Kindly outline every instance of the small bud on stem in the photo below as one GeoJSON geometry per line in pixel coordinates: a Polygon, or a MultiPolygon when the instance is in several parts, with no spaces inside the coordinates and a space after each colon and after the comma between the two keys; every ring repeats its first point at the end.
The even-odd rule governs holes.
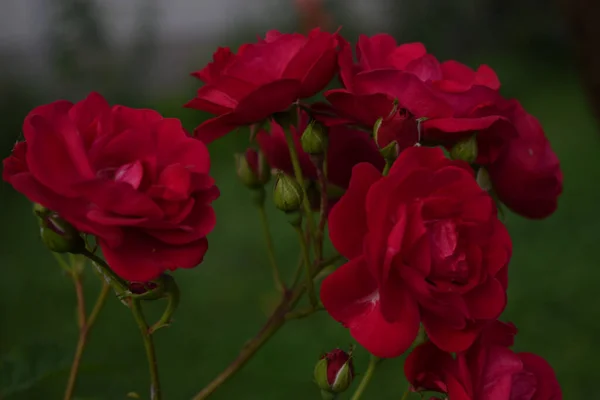
{"type": "Polygon", "coordinates": [[[34,212],[38,218],[38,222],[40,226],[40,233],[42,240],[48,249],[57,253],[64,253],[81,254],[86,248],[85,241],[75,227],[63,219],[56,213],[38,204],[34,204],[34,212]]]}

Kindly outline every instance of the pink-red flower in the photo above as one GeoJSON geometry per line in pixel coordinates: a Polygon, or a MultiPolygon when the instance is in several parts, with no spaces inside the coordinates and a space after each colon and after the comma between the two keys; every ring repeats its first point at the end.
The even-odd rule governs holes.
{"type": "Polygon", "coordinates": [[[95,235],[109,265],[122,278],[133,281],[145,281],[156,278],[162,271],[193,267],[201,262],[208,246],[206,236],[215,227],[215,215],[210,203],[220,194],[209,174],[209,154],[203,143],[188,136],[178,120],[164,118],[155,111],[117,106],[112,107],[98,94],[93,93],[84,100],[74,104],[67,101],[59,101],[35,108],[26,118],[23,127],[25,141],[17,143],[11,156],[4,160],[3,178],[31,200],[56,212],[80,231],[95,235]]]}
{"type": "Polygon", "coordinates": [[[482,333],[480,338],[467,351],[458,353],[455,358],[436,347],[434,343],[427,342],[417,347],[408,357],[405,363],[405,373],[414,390],[434,391],[446,394],[452,400],[562,400],[562,393],[552,367],[542,358],[532,353],[515,353],[510,349],[516,330],[514,326],[496,321],[488,326],[482,333]]]}
{"type": "Polygon", "coordinates": [[[409,43],[398,46],[390,35],[376,35],[371,37],[361,36],[356,48],[357,61],[353,60],[352,51],[348,43],[343,41],[339,57],[340,73],[345,88],[326,91],[326,97],[340,117],[337,123],[358,124],[371,129],[379,118],[385,118],[377,136],[380,146],[395,140],[400,150],[415,143],[415,137],[423,143],[451,147],[461,139],[476,134],[478,145],[477,164],[489,169],[493,186],[500,200],[516,212],[530,218],[545,218],[556,209],[557,199],[562,190],[562,176],[558,162],[539,123],[516,102],[504,99],[498,92],[500,82],[491,67],[483,65],[475,71],[456,61],[439,62],[421,43],[409,43]],[[517,176],[520,184],[510,187],[508,174],[517,176]],[[420,124],[416,131],[417,119],[420,124]]]}
{"type": "Polygon", "coordinates": [[[471,345],[484,324],[498,317],[506,305],[507,267],[512,251],[512,245],[505,227],[497,218],[493,199],[476,184],[471,168],[465,163],[447,159],[440,148],[411,147],[402,152],[385,178],[371,165],[362,163],[353,168],[349,189],[332,210],[329,217],[330,235],[333,245],[349,261],[324,280],[321,290],[321,300],[330,315],[349,329],[353,337],[374,355],[381,357],[396,357],[403,353],[415,340],[421,321],[431,340],[446,351],[463,351],[471,345]]]}
{"type": "Polygon", "coordinates": [[[219,48],[213,57],[213,61],[203,69],[193,74],[206,84],[198,90],[196,97],[185,106],[218,115],[208,120],[196,128],[195,135],[204,142],[210,142],[241,126],[260,122],[275,113],[286,110],[296,100],[313,96],[322,90],[331,80],[337,71],[337,55],[338,35],[314,29],[307,36],[300,34],[282,34],[276,31],[269,31],[264,39],[254,44],[244,44],[235,55],[229,48],[219,48]]]}

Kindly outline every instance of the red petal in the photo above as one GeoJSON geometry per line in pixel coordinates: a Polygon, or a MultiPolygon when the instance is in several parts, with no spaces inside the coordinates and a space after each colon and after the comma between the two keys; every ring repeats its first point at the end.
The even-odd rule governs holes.
{"type": "Polygon", "coordinates": [[[389,57],[396,50],[397,44],[395,39],[390,34],[377,34],[370,37],[366,35],[360,35],[356,47],[357,59],[358,59],[361,70],[368,70],[384,68],[390,66],[389,57]]]}
{"type": "Polygon", "coordinates": [[[174,270],[178,268],[191,268],[201,263],[208,247],[206,238],[180,246],[168,245],[135,229],[132,229],[126,232],[123,243],[117,247],[112,247],[100,239],[100,245],[105,258],[111,269],[123,279],[143,282],[154,279],[167,270],[174,270]]]}
{"type": "Polygon", "coordinates": [[[451,117],[454,113],[453,108],[445,101],[436,95],[431,87],[422,81],[412,73],[395,70],[374,70],[376,71],[358,74],[355,78],[354,83],[355,91],[360,94],[367,94],[382,93],[397,99],[401,107],[405,108],[418,118],[423,117],[433,118],[434,117],[451,117]]]}
{"type": "Polygon", "coordinates": [[[353,258],[358,256],[362,253],[363,245],[363,241],[367,231],[366,199],[368,191],[372,184],[382,177],[380,172],[370,164],[366,163],[361,163],[354,167],[348,190],[334,207],[328,217],[330,237],[334,246],[341,254],[347,258],[353,258]]]}
{"type": "Polygon", "coordinates": [[[537,379],[537,389],[532,400],[562,400],[562,392],[554,371],[548,362],[539,356],[531,353],[517,353],[522,362],[525,370],[534,374],[537,379]]]}
{"type": "Polygon", "coordinates": [[[435,315],[425,314],[423,317],[423,323],[427,332],[429,339],[437,345],[441,349],[450,352],[459,352],[468,349],[473,343],[477,337],[480,331],[480,329],[476,327],[468,327],[461,330],[457,330],[453,328],[448,324],[443,321],[439,320],[439,317],[435,315]]]}
{"type": "Polygon", "coordinates": [[[493,69],[486,65],[481,65],[476,72],[476,76],[475,80],[477,84],[486,86],[497,91],[500,87],[500,83],[499,79],[497,75],[493,69]]]}
{"type": "Polygon", "coordinates": [[[445,378],[447,374],[452,372],[454,360],[450,354],[442,351],[431,342],[427,341],[414,349],[407,357],[404,366],[404,372],[407,379],[414,388],[418,390],[424,389],[443,393],[447,393],[445,378]]]}
{"type": "Polygon", "coordinates": [[[467,303],[471,317],[475,319],[496,319],[502,312],[506,305],[507,298],[505,289],[497,279],[489,278],[485,283],[477,286],[465,295],[465,300],[467,303]]]}
{"type": "Polygon", "coordinates": [[[406,294],[397,306],[401,309],[401,319],[393,323],[387,322],[380,313],[379,302],[376,284],[367,267],[362,257],[350,261],[339,268],[325,279],[321,288],[321,299],[326,309],[332,317],[349,328],[352,335],[359,343],[375,356],[382,357],[396,357],[402,354],[410,345],[416,337],[419,326],[419,313],[417,304],[406,294]]]}
{"type": "Polygon", "coordinates": [[[240,101],[234,112],[240,120],[247,124],[259,122],[277,112],[284,111],[295,101],[299,98],[299,91],[301,87],[300,81],[291,79],[283,79],[265,84],[259,87],[240,100],[240,101]]]}

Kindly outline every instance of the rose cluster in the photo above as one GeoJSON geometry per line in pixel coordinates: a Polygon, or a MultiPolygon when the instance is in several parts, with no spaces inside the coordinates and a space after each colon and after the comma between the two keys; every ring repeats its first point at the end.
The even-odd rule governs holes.
{"type": "MultiPolygon", "coordinates": [[[[510,351],[516,329],[497,320],[507,304],[508,269],[513,247],[507,229],[497,217],[500,203],[522,216],[538,220],[554,213],[562,187],[561,167],[539,122],[514,99],[505,99],[499,92],[500,82],[494,71],[485,64],[474,70],[456,61],[439,62],[421,43],[398,44],[390,35],[360,36],[355,51],[343,37],[316,29],[305,35],[269,31],[264,38],[236,50],[218,48],[209,64],[192,75],[204,83],[185,106],[213,114],[188,137],[178,121],[161,117],[157,112],[109,105],[96,93],[76,105],[61,101],[37,108],[24,120],[24,137],[4,163],[4,179],[35,202],[54,211],[80,231],[95,236],[112,270],[126,280],[148,281],[166,270],[193,267],[201,261],[207,248],[206,236],[216,225],[211,203],[219,193],[209,175],[209,157],[205,145],[239,128],[249,126],[255,147],[238,157],[238,174],[250,188],[262,187],[270,177],[268,167],[276,171],[297,201],[277,192],[286,212],[309,200],[305,215],[321,206],[334,247],[347,261],[322,281],[320,301],[332,318],[346,326],[357,342],[378,358],[398,357],[409,350],[423,328],[427,339],[408,356],[405,372],[415,391],[439,391],[454,400],[554,400],[563,398],[552,369],[538,356],[510,351]],[[340,86],[327,89],[338,75],[340,86]],[[324,101],[311,100],[323,91],[324,101]]],[[[321,387],[334,388],[338,373],[324,365],[327,375],[321,387]]]]}
{"type": "MultiPolygon", "coordinates": [[[[515,100],[506,99],[499,93],[500,83],[494,71],[484,64],[475,70],[455,61],[440,62],[418,42],[400,45],[389,35],[360,36],[354,55],[350,44],[337,34],[331,35],[315,30],[307,36],[270,33],[260,42],[243,46],[236,54],[220,48],[209,66],[194,74],[206,83],[188,106],[218,115],[197,128],[197,137],[207,143],[241,125],[254,124],[265,126],[257,135],[259,145],[270,165],[291,175],[294,171],[283,130],[289,129],[300,153],[299,160],[304,176],[313,181],[318,177],[309,153],[302,150],[301,140],[308,118],[326,126],[329,138],[324,156],[328,164],[328,183],[346,191],[329,213],[330,237],[335,248],[349,261],[323,281],[320,297],[330,315],[349,329],[356,340],[377,357],[397,357],[412,345],[422,324],[429,341],[411,355],[406,369],[415,388],[451,393],[451,399],[555,399],[561,395],[550,368],[536,356],[512,353],[506,340],[501,345],[483,338],[494,334],[507,301],[508,266],[513,248],[508,232],[498,217],[496,198],[515,212],[530,218],[545,218],[554,212],[563,186],[560,165],[538,121],[515,100]],[[514,363],[514,369],[500,377],[479,372],[480,363],[463,372],[449,353],[471,360],[481,353],[501,351],[514,363]],[[335,75],[339,75],[343,87],[324,91],[325,103],[308,103],[304,100],[320,92],[335,75]],[[492,398],[481,392],[494,383],[488,379],[503,379],[504,385],[492,398]],[[287,110],[295,112],[298,125],[289,127],[289,118],[280,123],[276,115],[287,110]],[[451,391],[444,380],[459,382],[462,392],[451,391]],[[422,375],[432,380],[418,381],[422,375]]],[[[502,360],[488,359],[489,364],[502,364],[502,360]]]]}

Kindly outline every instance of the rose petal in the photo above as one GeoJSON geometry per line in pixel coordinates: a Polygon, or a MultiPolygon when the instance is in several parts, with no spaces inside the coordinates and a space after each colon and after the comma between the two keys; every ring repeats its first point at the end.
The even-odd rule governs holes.
{"type": "Polygon", "coordinates": [[[375,167],[367,163],[361,163],[353,168],[352,177],[348,189],[337,204],[333,208],[329,215],[328,221],[330,238],[334,246],[341,254],[350,259],[360,255],[362,251],[363,241],[367,231],[367,224],[366,203],[367,193],[372,184],[382,177],[380,173],[375,167]]]}
{"type": "Polygon", "coordinates": [[[179,268],[191,268],[201,263],[209,245],[206,238],[180,246],[168,245],[135,229],[131,229],[126,231],[122,245],[113,248],[100,239],[100,246],[107,262],[112,270],[123,279],[143,282],[157,278],[162,272],[179,268]]]}

